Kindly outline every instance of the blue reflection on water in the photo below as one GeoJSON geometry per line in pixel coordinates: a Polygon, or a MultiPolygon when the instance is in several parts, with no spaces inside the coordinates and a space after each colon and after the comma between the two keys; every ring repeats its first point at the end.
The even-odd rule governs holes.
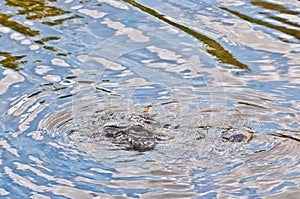
{"type": "MultiPolygon", "coordinates": [[[[41,32],[35,37],[21,35],[20,40],[13,38],[14,30],[1,29],[1,52],[10,52],[12,56],[25,55],[17,68],[0,68],[1,89],[8,86],[0,96],[0,177],[0,194],[9,198],[23,198],[45,196],[53,198],[107,197],[113,195],[136,198],[149,194],[182,194],[182,197],[207,198],[214,198],[222,196],[256,198],[284,193],[289,188],[294,188],[299,186],[296,180],[300,173],[296,171],[300,162],[297,158],[299,143],[293,140],[274,138],[268,134],[275,132],[283,132],[295,137],[299,136],[297,130],[299,126],[298,117],[299,86],[298,65],[293,58],[298,52],[296,48],[299,41],[293,38],[283,40],[276,30],[244,20],[219,8],[219,6],[227,6],[249,16],[265,20],[269,16],[258,12],[266,10],[253,6],[250,1],[240,2],[244,5],[224,5],[218,2],[178,1],[138,1],[144,5],[159,12],[167,18],[207,36],[221,45],[240,61],[249,65],[250,70],[242,70],[222,62],[212,55],[207,53],[207,46],[193,37],[122,1],[102,3],[100,7],[98,1],[73,2],[69,4],[63,1],[46,3],[65,9],[81,16],[54,26],[43,25],[44,19],[28,21],[25,15],[16,15],[10,19],[41,32]],[[213,148],[207,156],[196,152],[204,147],[191,142],[169,154],[162,149],[147,153],[126,152],[121,150],[107,150],[93,146],[89,149],[77,147],[88,139],[83,137],[80,144],[68,139],[66,134],[78,131],[77,127],[82,124],[71,124],[76,110],[74,105],[79,98],[75,90],[83,85],[101,86],[108,82],[107,88],[128,94],[133,103],[150,105],[176,101],[191,107],[180,111],[186,115],[176,116],[180,118],[191,116],[189,125],[195,123],[193,112],[201,110],[201,114],[212,113],[219,108],[220,104],[225,106],[217,116],[235,114],[239,127],[243,127],[244,123],[260,123],[254,128],[255,134],[253,141],[246,144],[224,146],[220,143],[212,142],[206,145],[213,148]],[[101,67],[101,63],[93,63],[101,70],[105,69],[105,76],[99,71],[94,74],[88,73],[90,62],[79,60],[81,55],[90,55],[99,58],[106,58],[123,66],[125,70],[111,70],[101,67]],[[123,32],[104,23],[104,19],[120,24],[132,31],[138,30],[151,39],[145,43],[134,42],[123,32]],[[152,81],[151,87],[146,89],[137,84],[125,90],[117,89],[133,78],[141,78],[148,83],[152,81]],[[95,19],[78,11],[82,8],[106,13],[105,18],[95,19]],[[274,181],[274,185],[264,190],[252,185],[269,180],[274,181]],[[7,71],[12,71],[20,75],[14,83],[5,80],[7,71]],[[256,39],[262,37],[271,39],[259,45],[260,39],[252,43],[243,37],[248,37],[248,33],[256,39]],[[171,156],[181,150],[185,150],[193,155],[185,157],[171,156]],[[77,79],[82,73],[94,81],[81,83],[77,79]],[[171,60],[158,54],[167,51],[176,57],[171,60]],[[70,66],[62,66],[54,62],[55,57],[67,62],[70,66]],[[179,88],[177,93],[188,95],[186,99],[177,99],[174,88],[179,88]],[[186,67],[175,72],[171,70],[184,62],[188,63],[186,67]],[[164,63],[165,67],[147,67],[147,63],[164,63]],[[59,38],[42,43],[36,41],[58,36],[59,38]],[[153,45],[159,52],[150,52],[153,45]],[[129,8],[117,7],[119,2],[129,8]],[[279,165],[281,174],[276,173],[279,165]],[[132,73],[126,77],[126,71],[132,73]],[[25,79],[19,82],[21,76],[25,79]],[[96,154],[89,151],[94,149],[96,154]]],[[[9,7],[1,4],[1,13],[17,13],[17,7],[9,7]]],[[[98,90],[93,93],[95,100],[111,96],[98,90]]],[[[172,109],[161,105],[157,115],[167,115],[172,109]]],[[[285,5],[286,9],[296,10],[298,5],[285,5]]],[[[175,147],[180,144],[174,142],[170,147],[175,147]]],[[[6,56],[1,56],[0,61],[5,60],[6,56]]],[[[95,107],[94,112],[103,110],[95,107]]],[[[278,11],[268,11],[274,15],[278,11]]],[[[72,16],[67,14],[62,17],[72,16]]]]}

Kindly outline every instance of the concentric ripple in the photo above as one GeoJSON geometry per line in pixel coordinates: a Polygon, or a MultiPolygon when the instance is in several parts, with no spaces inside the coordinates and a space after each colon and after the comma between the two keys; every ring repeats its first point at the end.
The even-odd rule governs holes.
{"type": "Polygon", "coordinates": [[[173,1],[94,0],[90,1],[39,1],[35,3],[25,0],[0,3],[0,102],[0,196],[7,198],[204,198],[296,198],[299,194],[299,95],[299,3],[295,1],[282,2],[276,1],[173,1]],[[148,114],[158,123],[154,131],[171,139],[158,140],[154,149],[144,152],[123,149],[103,135],[103,126],[110,122],[124,125],[132,114],[148,114]],[[247,142],[223,142],[222,134],[230,129],[252,132],[253,137],[247,142]]]}

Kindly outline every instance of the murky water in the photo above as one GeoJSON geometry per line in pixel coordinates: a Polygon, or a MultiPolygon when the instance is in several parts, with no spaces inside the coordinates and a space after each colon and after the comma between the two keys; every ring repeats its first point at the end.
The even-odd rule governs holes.
{"type": "Polygon", "coordinates": [[[299,144],[300,96],[300,41],[300,4],[297,0],[275,1],[199,1],[189,0],[181,1],[81,0],[16,1],[7,0],[0,2],[0,165],[0,198],[201,198],[297,198],[299,193],[300,173],[299,144]],[[145,152],[123,150],[102,136],[100,128],[108,119],[121,122],[115,115],[142,114],[146,107],[153,118],[163,124],[179,125],[179,128],[163,131],[174,139],[158,142],[154,150],[145,152]],[[221,142],[222,129],[231,128],[250,129],[255,135],[248,143],[221,142]],[[205,135],[205,139],[199,139],[199,132],[205,135]]]}

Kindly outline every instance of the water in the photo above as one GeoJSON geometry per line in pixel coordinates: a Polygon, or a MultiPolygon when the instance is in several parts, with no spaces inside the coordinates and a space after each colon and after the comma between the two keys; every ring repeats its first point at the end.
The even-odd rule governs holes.
{"type": "Polygon", "coordinates": [[[297,0],[275,1],[179,1],[90,1],[54,0],[44,1],[0,1],[0,133],[0,198],[205,198],[297,198],[299,193],[300,174],[299,143],[299,100],[300,68],[299,49],[300,4],[297,0]],[[101,136],[92,138],[91,134],[97,133],[107,117],[112,114],[128,115],[141,112],[148,106],[150,113],[163,124],[180,124],[180,129],[163,132],[175,138],[165,142],[159,142],[154,151],[140,152],[122,150],[101,136]],[[228,143],[220,141],[221,129],[230,127],[242,129],[248,128],[255,133],[253,139],[247,143],[228,143]],[[205,139],[199,140],[199,128],[205,135],[205,139]]]}

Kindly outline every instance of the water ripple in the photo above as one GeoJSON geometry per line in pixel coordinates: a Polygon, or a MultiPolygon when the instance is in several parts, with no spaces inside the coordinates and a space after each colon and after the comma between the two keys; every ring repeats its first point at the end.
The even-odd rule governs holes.
{"type": "Polygon", "coordinates": [[[294,1],[284,3],[277,1],[215,1],[209,2],[190,0],[178,1],[131,1],[72,1],[17,2],[7,1],[0,5],[0,65],[0,165],[0,195],[9,198],[187,198],[294,198],[299,192],[299,98],[297,94],[299,89],[299,3],[294,1]],[[145,152],[122,150],[100,133],[105,122],[124,123],[124,119],[132,114],[143,113],[144,109],[162,124],[178,127],[173,129],[157,129],[173,139],[158,142],[154,150],[145,152]],[[222,142],[221,136],[227,129],[250,130],[254,137],[247,143],[222,142]]]}

